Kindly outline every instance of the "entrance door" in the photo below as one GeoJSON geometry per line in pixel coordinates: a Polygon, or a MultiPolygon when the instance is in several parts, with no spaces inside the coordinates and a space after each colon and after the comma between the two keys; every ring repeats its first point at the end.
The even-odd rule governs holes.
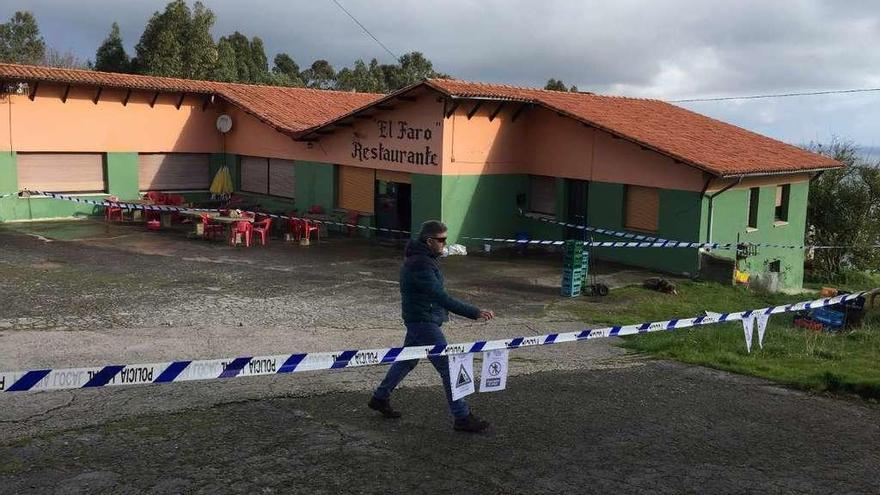
{"type": "MultiPolygon", "coordinates": [[[[377,227],[398,230],[411,230],[411,187],[410,183],[394,182],[388,182],[384,180],[376,180],[376,219],[377,227]]],[[[408,236],[398,233],[381,232],[377,233],[380,237],[395,238],[403,238],[408,236]]]]}
{"type": "MultiPolygon", "coordinates": [[[[566,214],[566,218],[568,223],[580,225],[588,225],[587,213],[588,195],[588,181],[577,180],[573,179],[566,179],[568,195],[566,214]]],[[[589,234],[584,230],[573,228],[566,228],[566,238],[571,239],[586,240],[589,234]]]]}

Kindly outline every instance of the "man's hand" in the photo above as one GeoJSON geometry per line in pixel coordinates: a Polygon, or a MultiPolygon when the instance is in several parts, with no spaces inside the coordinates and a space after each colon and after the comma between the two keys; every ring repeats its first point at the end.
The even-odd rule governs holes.
{"type": "Polygon", "coordinates": [[[479,319],[490,320],[494,318],[495,316],[494,312],[490,310],[480,310],[479,317],[478,316],[479,319]]]}

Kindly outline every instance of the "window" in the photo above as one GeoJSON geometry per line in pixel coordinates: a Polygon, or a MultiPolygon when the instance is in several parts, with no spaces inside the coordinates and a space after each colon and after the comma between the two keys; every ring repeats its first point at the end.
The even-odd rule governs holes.
{"type": "Polygon", "coordinates": [[[659,218],[659,190],[656,188],[628,185],[625,190],[625,228],[642,231],[655,232],[658,230],[659,218]]]}
{"type": "Polygon", "coordinates": [[[758,228],[759,193],[760,188],[754,187],[749,189],[748,212],[748,227],[754,229],[758,228]]]}
{"type": "Polygon", "coordinates": [[[289,198],[293,198],[295,189],[295,165],[293,161],[272,158],[252,157],[242,157],[240,162],[241,190],[245,192],[289,198]]]}
{"type": "Polygon", "coordinates": [[[776,186],[775,210],[775,214],[774,218],[776,222],[788,222],[788,216],[790,192],[790,184],[776,186]]]}
{"type": "Polygon", "coordinates": [[[192,189],[205,190],[209,188],[211,180],[209,168],[210,158],[208,154],[166,153],[139,154],[139,187],[141,191],[160,190],[185,190],[192,189]]]}
{"type": "Polygon", "coordinates": [[[556,215],[556,178],[547,176],[529,176],[529,211],[541,214],[556,215]]]}

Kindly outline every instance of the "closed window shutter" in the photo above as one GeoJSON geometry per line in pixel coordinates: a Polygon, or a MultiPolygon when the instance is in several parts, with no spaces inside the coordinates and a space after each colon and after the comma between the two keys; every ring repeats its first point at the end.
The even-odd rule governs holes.
{"type": "Polygon", "coordinates": [[[556,213],[556,178],[545,176],[530,176],[530,199],[529,208],[531,212],[553,215],[556,213]]]}
{"type": "Polygon", "coordinates": [[[209,188],[211,179],[209,169],[210,157],[206,154],[172,153],[165,154],[139,154],[139,187],[141,191],[158,190],[183,190],[190,189],[203,190],[209,188]]]}
{"type": "Polygon", "coordinates": [[[294,198],[295,192],[295,168],[294,161],[290,160],[274,159],[269,159],[269,195],[278,196],[288,198],[294,198]]]}
{"type": "Polygon", "coordinates": [[[654,232],[658,231],[659,213],[659,190],[655,188],[636,186],[626,186],[625,214],[625,227],[631,229],[654,232]]]}
{"type": "Polygon", "coordinates": [[[243,156],[240,161],[241,171],[241,191],[261,194],[267,194],[269,181],[269,160],[265,158],[243,156]]]}
{"type": "Polygon", "coordinates": [[[56,192],[102,192],[106,191],[103,154],[95,153],[90,154],[80,153],[17,153],[18,189],[27,189],[35,191],[56,192]]]}
{"type": "Polygon", "coordinates": [[[411,184],[411,173],[384,170],[376,169],[376,180],[387,182],[391,182],[401,184],[411,184]]]}
{"type": "Polygon", "coordinates": [[[345,166],[340,166],[338,177],[338,207],[346,209],[366,213],[374,213],[374,203],[375,169],[345,166]]]}

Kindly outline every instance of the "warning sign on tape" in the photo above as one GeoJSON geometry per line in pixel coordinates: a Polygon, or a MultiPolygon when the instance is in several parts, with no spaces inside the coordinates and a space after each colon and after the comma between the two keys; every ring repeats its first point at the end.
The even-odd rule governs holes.
{"type": "MultiPolygon", "coordinates": [[[[695,317],[583,330],[575,332],[557,333],[508,339],[430,346],[400,347],[332,352],[304,353],[267,356],[252,356],[207,360],[190,360],[145,364],[122,364],[66,369],[42,369],[23,371],[0,372],[0,392],[37,391],[178,382],[293,373],[298,372],[339,369],[384,364],[431,357],[465,355],[498,350],[510,350],[524,347],[556,344],[661,331],[666,331],[740,320],[757,316],[799,311],[834,305],[860,298],[880,290],[873,290],[790,304],[732,313],[713,313],[695,317]]],[[[472,387],[474,378],[472,365],[467,371],[472,387]]],[[[458,379],[457,370],[450,369],[450,376],[458,379]]]]}

